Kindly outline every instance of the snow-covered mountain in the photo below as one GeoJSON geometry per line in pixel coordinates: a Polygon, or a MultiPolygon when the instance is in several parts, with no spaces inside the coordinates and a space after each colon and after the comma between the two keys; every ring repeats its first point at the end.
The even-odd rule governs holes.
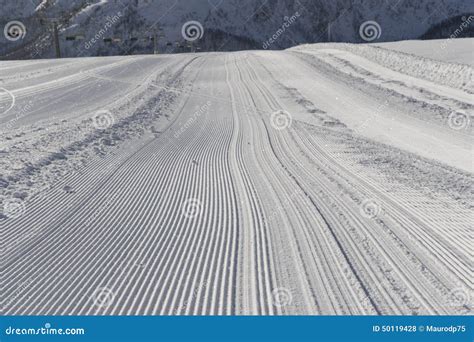
{"type": "Polygon", "coordinates": [[[377,42],[419,38],[428,33],[439,38],[439,34],[432,32],[433,28],[443,30],[444,36],[465,25],[459,36],[472,36],[472,27],[469,14],[474,12],[474,3],[462,0],[257,0],[45,0],[0,0],[0,24],[4,27],[10,22],[16,20],[21,22],[26,30],[25,36],[15,41],[7,40],[3,33],[0,38],[0,55],[10,58],[26,58],[53,57],[55,53],[52,32],[52,19],[58,19],[61,52],[62,56],[85,56],[148,53],[154,49],[152,38],[156,32],[158,39],[157,50],[173,52],[189,50],[182,34],[183,23],[196,20],[203,27],[202,38],[193,43],[193,48],[205,51],[216,50],[220,51],[246,49],[280,49],[304,43],[332,41],[341,42],[364,42],[359,31],[363,22],[374,21],[381,27],[376,34],[377,42]],[[442,24],[447,22],[451,25],[448,29],[442,24]],[[73,36],[82,40],[71,40],[73,36]]]}

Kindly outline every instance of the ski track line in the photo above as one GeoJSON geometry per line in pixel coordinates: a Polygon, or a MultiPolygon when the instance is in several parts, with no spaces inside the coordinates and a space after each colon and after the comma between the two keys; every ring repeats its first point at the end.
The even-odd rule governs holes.
{"type": "MultiPolygon", "coordinates": [[[[75,81],[61,86],[60,87],[59,83],[48,90],[53,97],[41,107],[40,104],[46,97],[46,95],[30,94],[26,95],[24,99],[26,103],[34,104],[33,109],[24,111],[23,106],[17,106],[21,114],[20,121],[33,121],[35,124],[38,120],[36,117],[48,111],[48,108],[60,108],[61,104],[76,101],[75,94],[88,91],[95,88],[95,92],[87,96],[87,102],[82,104],[82,107],[73,106],[74,111],[70,112],[70,108],[67,108],[68,114],[68,119],[79,118],[86,116],[90,116],[96,110],[110,107],[115,102],[119,102],[125,100],[138,89],[147,84],[150,77],[146,77],[139,82],[132,82],[119,79],[123,70],[128,71],[127,67],[135,66],[139,65],[140,60],[132,60],[127,63],[123,62],[106,65],[108,72],[116,72],[115,78],[106,77],[101,74],[103,66],[98,68],[93,68],[85,72],[81,72],[68,76],[75,81]],[[90,108],[94,104],[97,108],[90,108]],[[34,99],[31,101],[27,101],[28,98],[34,99]],[[117,101],[111,99],[116,97],[117,101]],[[77,77],[81,78],[76,81],[77,77]]],[[[163,60],[159,59],[154,62],[158,65],[153,68],[158,70],[167,68],[173,60],[163,60]]],[[[16,117],[13,110],[6,113],[5,119],[8,121],[8,117],[16,117]]],[[[142,59],[143,62],[150,63],[155,61],[152,59],[142,59]]],[[[157,72],[154,71],[149,74],[153,75],[157,72]]],[[[147,65],[150,69],[154,65],[147,65]]],[[[139,69],[140,74],[145,72],[139,69]]]]}
{"type": "Polygon", "coordinates": [[[37,96],[42,93],[57,89],[61,89],[68,85],[73,85],[84,81],[91,78],[90,74],[95,73],[102,72],[116,68],[122,68],[126,65],[136,62],[135,60],[123,60],[108,65],[92,68],[92,69],[77,73],[57,79],[55,79],[31,86],[26,87],[18,89],[10,90],[15,96],[17,100],[21,99],[28,96],[37,96]]]}
{"type": "MultiPolygon", "coordinates": [[[[265,126],[265,130],[270,147],[278,162],[285,171],[288,177],[292,179],[296,186],[300,188],[305,194],[305,196],[309,198],[313,213],[319,216],[320,225],[321,229],[325,231],[326,234],[333,229],[321,212],[319,208],[312,199],[308,196],[306,188],[299,182],[297,180],[294,175],[289,172],[287,167],[282,163],[281,158],[275,150],[274,144],[271,138],[274,133],[277,138],[281,133],[277,135],[271,127],[269,130],[264,120],[265,126]]],[[[365,295],[365,298],[369,300],[370,304],[368,308],[363,306],[358,308],[360,310],[370,310],[369,307],[371,308],[378,312],[377,306],[372,302],[368,291],[364,286],[353,266],[349,261],[348,257],[345,253],[335,235],[331,233],[333,240],[332,250],[336,249],[339,253],[339,260],[341,257],[348,263],[344,266],[351,269],[353,274],[356,278],[358,283],[365,295]]],[[[252,66],[248,64],[249,69],[252,74],[253,83],[264,99],[270,108],[269,112],[282,108],[281,104],[270,94],[257,75],[252,66]]],[[[333,272],[333,274],[337,274],[338,270],[336,265],[341,261],[336,261],[332,263],[336,268],[333,272]]],[[[314,218],[308,222],[315,222],[314,218]]],[[[291,151],[289,155],[295,155],[291,151]]],[[[331,248],[324,248],[327,250],[331,250],[331,248]]],[[[341,276],[336,277],[336,279],[340,279],[341,276]]],[[[329,286],[326,291],[330,290],[329,286]]]]}
{"type": "MultiPolygon", "coordinates": [[[[236,149],[232,154],[237,157],[236,166],[232,169],[241,171],[236,175],[242,188],[245,189],[245,196],[241,201],[242,205],[247,205],[246,211],[249,215],[243,221],[243,227],[248,228],[253,227],[244,233],[244,239],[243,246],[248,246],[247,249],[242,251],[242,262],[243,282],[242,287],[244,291],[242,295],[246,301],[243,307],[244,312],[254,307],[260,308],[257,314],[273,314],[274,310],[269,295],[274,288],[275,280],[271,273],[272,268],[268,267],[269,263],[274,265],[268,244],[268,228],[265,224],[261,207],[261,203],[249,173],[248,167],[245,162],[244,139],[243,134],[246,130],[242,128],[243,124],[240,111],[242,107],[240,105],[243,98],[241,85],[242,85],[241,75],[238,81],[232,80],[229,72],[228,59],[226,62],[226,79],[230,92],[232,107],[232,111],[238,134],[235,137],[235,143],[236,149]],[[245,288],[248,281],[252,283],[252,287],[245,288]],[[250,246],[255,246],[254,251],[250,250],[250,246]],[[234,89],[232,85],[240,85],[234,89]],[[257,291],[252,297],[252,291],[257,291]]],[[[231,65],[237,69],[240,76],[240,71],[235,59],[231,65]]]]}
{"type": "MultiPolygon", "coordinates": [[[[9,238],[13,240],[14,236],[8,234],[14,234],[18,237],[23,234],[23,230],[27,229],[33,223],[33,218],[28,221],[22,222],[17,222],[13,221],[12,223],[21,223],[20,227],[16,227],[11,229],[6,229],[4,232],[4,237],[9,238]]],[[[55,206],[62,202],[67,195],[63,194],[61,197],[56,199],[55,197],[49,198],[47,199],[56,200],[56,202],[52,203],[51,202],[51,206],[55,206]]],[[[102,163],[96,168],[93,168],[94,171],[99,171],[100,174],[104,170],[102,166],[106,164],[102,163]]],[[[80,186],[76,187],[77,183],[71,183],[75,189],[80,189],[80,186]]],[[[48,203],[43,208],[39,208],[39,210],[44,210],[44,208],[48,208],[48,203]]],[[[44,196],[41,196],[43,201],[45,200],[44,196]]],[[[70,182],[74,182],[74,180],[67,180],[70,182]]],[[[6,228],[8,228],[8,220],[7,222],[6,228]]],[[[58,217],[61,213],[57,213],[58,217]]],[[[91,180],[94,177],[90,177],[91,180]]],[[[86,185],[89,182],[85,182],[86,185]]],[[[81,172],[79,171],[76,170],[76,172],[81,172]]],[[[67,183],[66,181],[62,183],[67,183]]],[[[112,161],[112,165],[114,164],[112,161]]]]}
{"type": "MultiPolygon", "coordinates": [[[[414,222],[416,227],[420,226],[424,228],[427,232],[433,233],[431,229],[430,229],[424,224],[420,222],[417,218],[418,216],[423,217],[422,213],[413,214],[409,214],[402,208],[392,200],[390,200],[388,196],[384,196],[385,199],[388,200],[391,206],[397,209],[391,212],[394,217],[399,220],[399,224],[406,227],[412,227],[414,222]],[[402,212],[404,215],[398,215],[397,212],[402,212]],[[408,217],[408,219],[405,218],[408,217]]],[[[458,278],[462,279],[466,276],[463,276],[470,272],[465,268],[459,270],[458,278]]],[[[310,153],[314,153],[315,150],[324,153],[317,145],[313,145],[311,148],[307,150],[310,153]]],[[[453,265],[448,265],[444,271],[437,272],[440,278],[446,278],[441,274],[448,272],[453,265]]],[[[436,255],[437,261],[438,263],[444,261],[445,257],[442,253],[441,255],[436,255]]],[[[464,253],[459,255],[454,258],[452,258],[453,262],[458,263],[460,257],[462,260],[462,255],[468,255],[464,253]]],[[[347,179],[354,178],[356,173],[352,172],[347,172],[347,179]]],[[[446,305],[441,305],[444,303],[438,303],[437,302],[438,306],[436,310],[440,310],[446,305]]],[[[429,234],[425,234],[428,235],[419,240],[424,241],[428,238],[429,240],[431,236],[429,234]]],[[[313,136],[307,132],[306,139],[308,139],[307,137],[313,136]]],[[[315,160],[321,160],[321,157],[316,156],[315,160]]],[[[320,142],[319,146],[324,146],[324,142],[320,142]]],[[[432,267],[432,271],[437,271],[436,267],[432,267]]],[[[287,153],[281,155],[288,156],[292,154],[287,153]]],[[[322,186],[326,184],[330,184],[330,182],[325,182],[327,183],[322,183],[322,186]]],[[[284,146],[290,145],[288,141],[284,146]]],[[[469,288],[471,286],[468,284],[464,284],[469,288]]],[[[305,134],[300,134],[301,139],[305,134]]],[[[452,284],[452,280],[450,286],[452,289],[453,282],[452,284]]],[[[324,165],[331,165],[331,163],[327,163],[324,165]]],[[[364,186],[358,187],[356,188],[364,188],[364,186]]],[[[380,187],[378,186],[375,188],[380,189],[380,187]]],[[[459,266],[454,269],[459,269],[459,266]]],[[[308,176],[306,179],[309,179],[309,174],[308,176]]],[[[331,193],[330,190],[326,192],[331,193]]],[[[388,209],[391,207],[387,205],[388,209]]],[[[406,208],[411,209],[409,206],[406,208]]],[[[410,228],[409,231],[413,231],[410,228]]],[[[448,252],[449,254],[449,250],[445,250],[448,252]]],[[[410,279],[414,279],[411,276],[410,279]]],[[[371,182],[374,187],[373,183],[375,182],[371,182]]],[[[418,251],[415,249],[416,253],[418,251]]],[[[426,293],[431,293],[427,291],[426,293]]],[[[379,193],[381,192],[379,189],[379,193]]]]}
{"type": "MultiPolygon", "coordinates": [[[[222,250],[223,242],[225,240],[227,239],[220,239],[221,248],[222,250]]],[[[215,286],[218,288],[221,288],[221,286],[219,285],[215,286]]],[[[217,298],[213,298],[213,301],[217,300],[215,299],[217,298]]],[[[179,208],[179,206],[177,205],[174,206],[179,208]]],[[[133,211],[133,207],[131,210],[133,211]]],[[[221,257],[221,256],[222,255],[218,256],[221,257]]],[[[219,281],[218,278],[217,281],[219,281]]]]}
{"type": "MultiPolygon", "coordinates": [[[[291,153],[284,153],[284,151],[281,155],[285,157],[292,155],[291,153]]],[[[308,175],[309,177],[304,178],[306,179],[310,179],[311,172],[308,171],[308,175]]],[[[416,279],[412,273],[412,276],[405,279],[408,279],[416,279]]],[[[343,208],[344,208],[343,202],[338,204],[343,208]]],[[[328,184],[328,182],[321,182],[321,185],[328,184]]],[[[289,146],[290,144],[288,141],[284,146],[289,146]]],[[[302,165],[300,165],[299,169],[301,172],[302,168],[304,170],[302,167],[302,165]]],[[[395,266],[398,263],[394,262],[391,264],[395,266]]],[[[330,189],[327,190],[326,193],[331,193],[330,189]]],[[[361,227],[366,227],[363,225],[361,225],[361,227]]],[[[381,252],[384,252],[382,251],[384,250],[380,249],[381,252]]],[[[403,275],[401,274],[403,273],[399,272],[400,275],[403,275]]],[[[412,287],[413,290],[416,287],[412,287]]],[[[269,97],[272,95],[268,94],[269,97]]],[[[330,212],[331,211],[328,211],[328,215],[330,212]]],[[[387,254],[385,257],[387,258],[387,254]]],[[[427,302],[424,304],[428,304],[427,302]]],[[[335,200],[336,198],[332,199],[335,200]]],[[[376,241],[375,238],[374,241],[376,241]]],[[[395,252],[394,255],[396,255],[395,252]]],[[[287,164],[290,165],[292,164],[287,164]]]]}
{"type": "MultiPolygon", "coordinates": [[[[468,211],[459,210],[459,220],[441,229],[430,215],[410,204],[421,196],[404,188],[390,193],[380,179],[359,171],[348,157],[332,152],[341,147],[323,134],[342,134],[345,128],[330,130],[294,119],[292,125],[282,130],[275,129],[269,115],[278,110],[303,107],[301,103],[285,95],[278,77],[265,66],[265,55],[251,52],[240,52],[153,59],[145,57],[121,59],[100,67],[90,61],[73,63],[70,68],[87,68],[86,72],[69,71],[68,76],[48,81],[69,65],[40,65],[35,84],[13,91],[20,98],[52,95],[57,104],[67,102],[67,97],[102,82],[116,82],[133,89],[134,94],[147,99],[135,112],[159,110],[163,94],[172,91],[172,117],[154,136],[148,133],[121,144],[114,154],[92,160],[83,168],[75,170],[27,202],[27,212],[19,218],[0,220],[2,235],[2,261],[1,304],[2,314],[15,315],[218,315],[343,314],[450,314],[461,309],[450,305],[450,290],[460,286],[471,288],[468,231],[461,228],[462,222],[468,222],[468,211]],[[359,201],[375,197],[383,209],[382,215],[372,219],[361,216],[359,201]],[[274,291],[284,291],[288,301],[280,305],[274,291]],[[71,186],[75,193],[63,192],[63,185],[71,186]],[[105,293],[111,295],[104,303],[98,298],[105,293]],[[159,84],[164,73],[169,76],[164,84],[159,84]]],[[[103,98],[107,103],[118,105],[120,99],[103,98]]],[[[26,70],[20,77],[29,78],[26,70]]]]}
{"type": "Polygon", "coordinates": [[[356,71],[356,76],[360,76],[356,68],[360,68],[363,72],[367,72],[377,79],[381,81],[378,86],[383,87],[386,82],[399,82],[402,89],[420,89],[420,100],[426,101],[430,96],[423,97],[423,91],[442,99],[447,98],[472,106],[474,105],[474,101],[472,99],[472,95],[463,90],[443,85],[438,85],[433,82],[402,74],[398,72],[379,65],[364,58],[342,50],[329,49],[311,55],[313,55],[319,58],[329,65],[336,66],[338,60],[346,62],[352,67],[352,71],[356,71]]]}
{"type": "MultiPolygon", "coordinates": [[[[468,268],[469,260],[465,260],[469,253],[469,248],[468,244],[459,244],[459,229],[453,225],[449,225],[443,229],[443,235],[430,228],[438,225],[436,220],[432,219],[422,211],[409,205],[403,198],[393,199],[386,195],[382,188],[373,180],[369,179],[362,174],[358,178],[364,177],[364,183],[359,185],[359,189],[366,188],[367,192],[376,198],[383,198],[385,202],[390,203],[390,206],[397,209],[391,213],[399,221],[402,226],[410,227],[416,222],[415,226],[420,228],[416,230],[410,229],[412,234],[416,236],[418,241],[429,241],[428,247],[433,246],[430,252],[434,254],[440,263],[447,263],[447,272],[455,272],[457,277],[469,287],[468,273],[465,268],[468,268]],[[451,243],[445,247],[438,241],[447,241],[451,243]],[[446,232],[450,233],[452,230],[453,234],[446,234],[446,232]],[[421,229],[421,234],[416,233],[421,229]],[[366,184],[371,184],[368,188],[366,184]],[[399,203],[406,204],[403,206],[399,203]],[[444,252],[440,254],[440,250],[444,252]]],[[[354,178],[358,171],[345,168],[346,177],[354,178]]],[[[468,222],[470,215],[467,211],[459,219],[463,218],[468,222]]],[[[321,150],[315,143],[313,149],[321,150]]],[[[320,141],[318,146],[323,146],[324,142],[320,141]]],[[[464,238],[468,238],[467,230],[464,235],[464,238]]],[[[312,135],[307,132],[309,137],[312,135]]],[[[318,138],[314,135],[313,139],[318,138]]],[[[326,150],[325,154],[329,154],[326,150]]],[[[359,179],[356,183],[360,183],[359,179]]]]}
{"type": "MultiPolygon", "coordinates": [[[[300,272],[298,272],[293,276],[300,281],[299,282],[298,286],[303,288],[305,307],[312,307],[315,305],[314,301],[317,296],[316,292],[318,288],[312,289],[304,276],[308,277],[308,269],[305,267],[302,256],[312,252],[302,253],[303,248],[309,249],[306,247],[301,247],[300,242],[298,245],[298,239],[295,235],[291,236],[290,237],[289,241],[293,242],[293,256],[300,260],[300,262],[296,263],[296,267],[300,268],[300,272]]],[[[264,155],[260,164],[263,171],[260,171],[256,174],[265,174],[269,179],[273,172],[271,168],[275,168],[275,160],[270,160],[264,155]]],[[[242,73],[239,69],[239,73],[241,81],[245,86],[244,96],[243,92],[240,97],[250,99],[252,100],[243,107],[248,108],[254,107],[256,112],[256,104],[252,97],[248,84],[249,84],[249,80],[243,80],[242,73]]],[[[291,203],[291,198],[284,194],[291,194],[293,191],[290,186],[282,191],[278,192],[282,197],[280,204],[275,205],[280,207],[284,207],[284,203],[288,204],[291,203]]],[[[280,173],[279,175],[271,179],[274,186],[279,184],[284,176],[280,173]]],[[[303,224],[302,219],[296,216],[292,224],[297,225],[303,224]]],[[[253,131],[253,127],[255,127],[255,123],[251,122],[248,129],[242,131],[253,131]]],[[[261,141],[261,132],[256,131],[256,135],[259,139],[255,139],[256,143],[261,141]]],[[[268,151],[268,144],[260,149],[253,149],[256,151],[267,149],[268,151]]],[[[297,212],[296,208],[293,207],[293,212],[297,212]]],[[[277,230],[272,234],[275,234],[279,231],[277,230]]],[[[274,208],[268,211],[272,212],[274,208]]],[[[305,240],[298,237],[303,241],[305,240]]]]}

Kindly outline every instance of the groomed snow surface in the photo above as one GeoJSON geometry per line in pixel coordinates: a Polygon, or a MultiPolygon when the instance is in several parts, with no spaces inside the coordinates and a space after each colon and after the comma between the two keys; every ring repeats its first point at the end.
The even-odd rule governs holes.
{"type": "Polygon", "coordinates": [[[133,315],[334,314],[470,314],[472,307],[472,164],[473,67],[373,45],[321,44],[295,47],[291,50],[1,62],[0,69],[0,173],[2,286],[0,293],[2,315],[133,315]]]}

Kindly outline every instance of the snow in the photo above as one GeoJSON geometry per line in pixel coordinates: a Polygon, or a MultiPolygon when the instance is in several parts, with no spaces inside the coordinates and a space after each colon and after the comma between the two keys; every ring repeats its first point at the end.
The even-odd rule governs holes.
{"type": "Polygon", "coordinates": [[[450,39],[428,40],[424,41],[418,40],[414,40],[373,44],[388,49],[433,59],[447,62],[465,64],[474,66],[474,38],[460,38],[456,39],[450,39]]]}
{"type": "Polygon", "coordinates": [[[76,18],[80,18],[82,16],[90,16],[94,10],[96,10],[101,7],[107,4],[108,4],[109,1],[107,0],[100,0],[98,2],[86,5],[86,7],[85,7],[76,14],[76,18]]]}
{"type": "Polygon", "coordinates": [[[48,3],[48,0],[42,0],[40,4],[36,7],[34,11],[36,12],[44,9],[46,4],[48,3]]]}
{"type": "MultiPolygon", "coordinates": [[[[472,173],[472,160],[465,157],[472,152],[472,142],[470,136],[470,125],[454,138],[452,132],[444,128],[454,113],[466,111],[468,124],[472,122],[473,99],[469,90],[473,85],[464,86],[457,82],[467,74],[472,74],[472,68],[466,66],[459,69],[458,76],[453,75],[451,87],[434,83],[428,80],[442,79],[445,84],[448,79],[440,77],[445,73],[442,67],[426,64],[411,75],[405,74],[412,69],[401,66],[411,62],[412,56],[399,55],[392,59],[378,59],[378,51],[367,47],[362,56],[347,51],[347,45],[330,44],[331,50],[325,44],[310,46],[298,47],[289,50],[304,52],[304,58],[325,68],[326,72],[322,74],[328,82],[312,85],[310,74],[302,68],[294,67],[295,81],[290,78],[285,82],[290,86],[302,88],[307,97],[333,116],[360,134],[380,142],[390,144],[432,159],[438,160],[472,173]],[[367,84],[366,102],[358,105],[361,101],[361,93],[354,89],[361,84],[367,84]],[[346,80],[347,86],[332,82],[335,73],[346,80]],[[375,94],[384,99],[392,99],[393,104],[372,100],[375,94]],[[342,91],[346,96],[339,96],[342,91]],[[338,106],[333,106],[337,100],[338,106]],[[468,89],[456,89],[458,87],[468,89]]],[[[450,65],[446,65],[449,72],[453,71],[450,65]]],[[[364,48],[358,46],[356,52],[364,48]]]]}
{"type": "MultiPolygon", "coordinates": [[[[290,50],[84,58],[1,63],[2,86],[15,96],[15,106],[0,116],[0,226],[4,243],[1,298],[3,314],[154,315],[319,314],[469,314],[472,219],[472,85],[465,81],[473,67],[368,45],[320,44],[299,46],[290,50]]],[[[0,108],[7,108],[8,96],[1,96],[0,108]]]]}

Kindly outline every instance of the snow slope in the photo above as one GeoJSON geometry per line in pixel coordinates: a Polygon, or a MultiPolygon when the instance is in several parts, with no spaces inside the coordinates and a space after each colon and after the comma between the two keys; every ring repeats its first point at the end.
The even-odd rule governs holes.
{"type": "Polygon", "coordinates": [[[474,65],[474,38],[460,38],[451,40],[439,39],[422,41],[420,40],[414,40],[394,42],[375,44],[374,45],[393,50],[415,55],[428,58],[447,62],[474,65]]]}
{"type": "MultiPolygon", "coordinates": [[[[115,314],[184,314],[188,315],[273,314],[469,314],[472,309],[472,94],[470,84],[458,81],[473,70],[468,65],[427,63],[421,58],[392,51],[388,54],[366,45],[331,44],[299,47],[292,50],[69,59],[2,63],[2,86],[15,96],[15,105],[1,115],[0,175],[2,278],[1,305],[3,314],[115,314]],[[419,58],[418,68],[400,70],[397,63],[409,63],[419,58]],[[457,72],[457,79],[441,75],[457,72]]],[[[9,108],[7,94],[0,94],[0,108],[9,108]]]]}

